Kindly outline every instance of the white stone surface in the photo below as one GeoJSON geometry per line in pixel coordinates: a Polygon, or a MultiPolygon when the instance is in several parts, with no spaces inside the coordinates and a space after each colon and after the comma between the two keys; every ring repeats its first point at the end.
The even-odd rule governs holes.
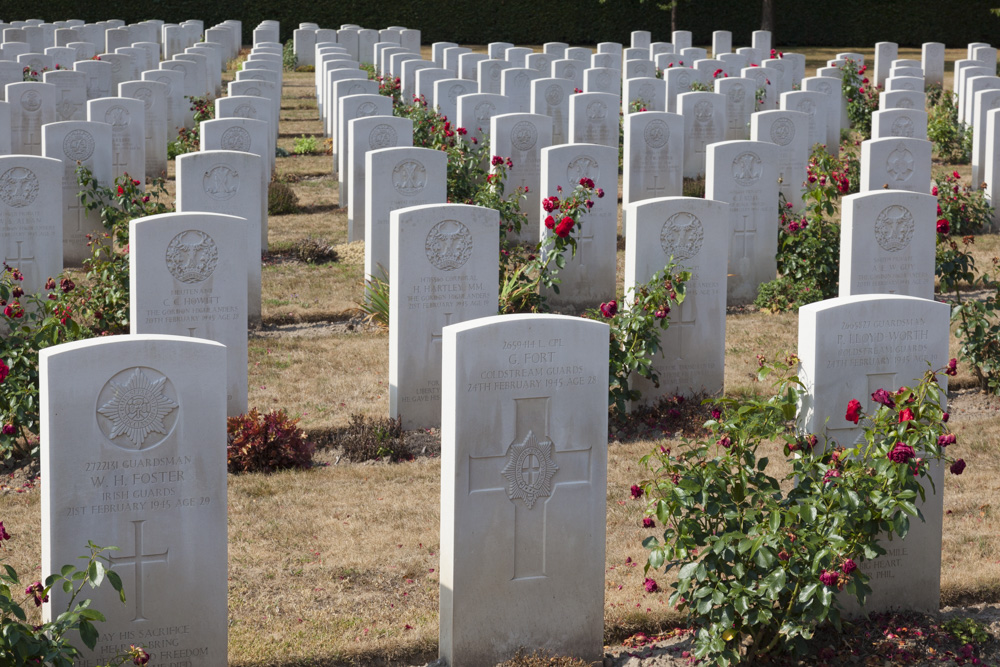
{"type": "Polygon", "coordinates": [[[730,239],[729,206],[724,202],[688,197],[664,197],[644,201],[629,206],[626,239],[624,288],[626,297],[621,307],[629,308],[631,300],[627,297],[673,260],[678,269],[691,271],[691,279],[686,283],[686,299],[670,312],[668,329],[660,332],[660,351],[653,359],[653,368],[659,377],[659,387],[636,374],[629,383],[643,394],[639,404],[654,404],[659,397],[678,395],[692,397],[701,394],[716,395],[722,393],[724,381],[726,298],[726,267],[718,259],[726,253],[730,239]]]}
{"type": "Polygon", "coordinates": [[[684,117],[685,127],[684,158],[684,178],[697,178],[706,174],[706,160],[708,145],[725,140],[727,124],[726,113],[726,95],[710,92],[691,92],[678,95],[677,110],[684,117]]]}
{"type": "Polygon", "coordinates": [[[451,665],[493,665],[512,657],[521,647],[581,658],[587,662],[601,660],[603,642],[606,499],[608,326],[604,323],[553,315],[518,315],[489,318],[445,328],[444,397],[442,431],[440,655],[451,665]],[[486,628],[500,629],[489,642],[482,640],[486,628]]]}
{"type": "Polygon", "coordinates": [[[652,77],[636,77],[625,80],[622,101],[622,110],[624,114],[629,115],[633,104],[641,103],[643,108],[647,111],[666,111],[666,84],[663,80],[652,77]]]}
{"type": "Polygon", "coordinates": [[[541,151],[552,145],[552,120],[548,115],[521,113],[494,115],[490,120],[490,155],[509,159],[513,166],[508,168],[503,185],[504,197],[508,196],[520,187],[526,189],[526,198],[521,201],[521,209],[527,216],[519,235],[513,233],[512,238],[533,240],[538,238],[541,221],[540,211],[541,193],[541,151]]]}
{"type": "Polygon", "coordinates": [[[826,146],[827,140],[827,113],[829,97],[822,93],[806,91],[794,91],[783,94],[780,99],[780,110],[793,111],[804,113],[808,116],[807,135],[807,142],[810,154],[817,144],[826,146]]]}
{"type": "Polygon", "coordinates": [[[894,190],[880,190],[843,197],[841,206],[842,216],[839,295],[843,297],[865,294],[890,294],[932,299],[934,293],[937,198],[929,194],[894,190]]]}
{"type": "Polygon", "coordinates": [[[42,154],[41,129],[44,124],[56,121],[56,87],[51,84],[33,82],[7,83],[5,91],[5,100],[11,104],[11,125],[10,132],[12,153],[17,154],[40,156],[42,154]]]}
{"type": "Polygon", "coordinates": [[[529,113],[531,106],[531,84],[534,80],[547,77],[542,72],[524,67],[513,67],[501,71],[501,93],[510,99],[510,107],[513,113],[529,113]]]}
{"type": "Polygon", "coordinates": [[[560,145],[569,142],[569,97],[574,94],[574,87],[572,82],[566,79],[556,78],[535,79],[531,84],[531,113],[549,116],[552,120],[552,145],[560,145]]]}
{"type": "Polygon", "coordinates": [[[619,107],[619,96],[606,93],[580,93],[570,96],[569,133],[570,143],[590,143],[614,147],[618,147],[619,107]]]}
{"type": "Polygon", "coordinates": [[[82,72],[66,69],[46,72],[43,76],[43,82],[56,86],[56,95],[55,114],[56,121],[86,120],[87,84],[87,75],[82,72]]]}
{"type": "Polygon", "coordinates": [[[626,116],[624,122],[623,176],[622,197],[622,206],[652,198],[680,196],[683,188],[684,120],[679,114],[664,112],[645,112],[626,116]]]}
{"type": "Polygon", "coordinates": [[[226,415],[236,416],[247,412],[247,274],[246,259],[247,220],[238,217],[213,213],[184,213],[176,212],[130,220],[130,334],[165,334],[213,340],[226,346],[226,415]]]}
{"type": "Polygon", "coordinates": [[[749,138],[751,116],[755,110],[755,98],[756,86],[754,80],[731,76],[726,78],[717,78],[714,83],[714,92],[725,96],[726,100],[725,110],[726,116],[725,140],[745,140],[749,138]]]}
{"type": "Polygon", "coordinates": [[[168,140],[174,138],[169,135],[167,114],[169,87],[165,84],[154,81],[132,81],[119,84],[119,96],[137,99],[143,103],[144,113],[145,147],[144,151],[145,161],[145,176],[149,178],[166,177],[168,164],[167,147],[168,140]]]}
{"type": "Polygon", "coordinates": [[[931,165],[932,143],[922,139],[894,137],[862,141],[860,192],[886,189],[905,190],[920,193],[929,193],[931,188],[931,165]]]}
{"type": "MultiPolygon", "coordinates": [[[[42,490],[42,581],[68,563],[78,564],[88,541],[121,548],[110,554],[114,570],[121,577],[128,601],[123,605],[109,584],[86,592],[105,617],[94,652],[83,648],[78,665],[98,664],[127,651],[130,644],[145,645],[152,661],[168,665],[173,656],[186,656],[207,667],[224,667],[227,663],[227,534],[225,386],[226,351],[216,343],[172,336],[114,336],[59,345],[40,352],[41,467],[48,481],[42,490]]],[[[55,585],[42,612],[46,621],[65,611],[70,596],[55,585]]]]}
{"type": "Polygon", "coordinates": [[[115,179],[127,174],[131,179],[140,181],[140,189],[144,188],[146,168],[145,155],[145,108],[142,100],[120,97],[110,97],[87,101],[88,120],[106,123],[112,127],[112,172],[115,179]]]}
{"type": "Polygon", "coordinates": [[[667,111],[676,113],[680,112],[677,99],[680,94],[691,92],[691,85],[695,83],[701,82],[701,74],[692,68],[686,67],[672,67],[665,70],[663,75],[667,86],[667,111]]]}
{"type": "Polygon", "coordinates": [[[727,141],[711,145],[708,150],[706,176],[706,198],[730,203],[730,234],[727,289],[727,304],[752,303],[761,283],[774,280],[776,275],[778,185],[777,181],[778,145],[769,143],[748,141],[727,141]]]}
{"type": "Polygon", "coordinates": [[[387,97],[374,93],[365,94],[338,96],[337,101],[337,109],[335,131],[336,140],[334,142],[336,173],[338,177],[339,193],[339,201],[342,208],[348,204],[349,191],[352,172],[349,151],[348,123],[358,118],[377,116],[391,116],[392,101],[387,97]]]}
{"type": "Polygon", "coordinates": [[[368,176],[365,171],[365,155],[368,151],[386,148],[413,146],[413,120],[391,116],[373,116],[349,120],[347,130],[347,164],[351,172],[347,190],[348,218],[347,222],[348,242],[365,238],[365,184],[368,176]]]}
{"type": "Polygon", "coordinates": [[[63,219],[62,180],[64,167],[60,160],[45,157],[15,154],[0,157],[0,218],[3,222],[3,234],[0,238],[0,251],[4,263],[11,267],[20,269],[24,277],[21,287],[28,294],[40,292],[49,276],[57,276],[63,268],[63,244],[62,237],[63,219]]]}
{"type": "Polygon", "coordinates": [[[901,137],[927,140],[927,112],[910,109],[884,109],[876,111],[872,114],[872,138],[877,139],[891,137],[901,137]]]}
{"type": "MultiPolygon", "coordinates": [[[[912,386],[930,367],[939,368],[947,364],[950,308],[947,304],[905,296],[868,295],[830,299],[800,307],[798,354],[801,363],[799,375],[807,391],[798,413],[802,431],[816,434],[831,447],[831,440],[848,447],[863,435],[863,422],[857,426],[844,418],[849,400],[859,400],[869,412],[880,406],[869,398],[879,388],[893,391],[900,386],[912,386]]],[[[940,605],[940,590],[944,476],[943,466],[934,466],[931,473],[936,493],[925,483],[927,498],[918,505],[926,521],[912,518],[907,538],[881,544],[889,553],[870,562],[858,562],[860,570],[871,577],[872,592],[865,607],[867,613],[901,609],[936,613],[940,605]]],[[[947,392],[947,376],[937,376],[944,396],[947,392]]],[[[844,596],[849,614],[857,616],[856,600],[852,606],[844,596]]]]}
{"type": "Polygon", "coordinates": [[[785,197],[786,202],[791,203],[794,210],[798,212],[803,210],[805,204],[803,196],[811,147],[809,133],[810,117],[804,112],[777,110],[755,112],[751,120],[750,140],[769,142],[778,145],[778,168],[779,190],[785,197]]]}
{"type": "Polygon", "coordinates": [[[442,416],[441,369],[441,331],[444,326],[495,314],[498,308],[499,236],[499,215],[496,210],[462,204],[436,204],[397,210],[391,213],[390,242],[389,415],[394,418],[400,416],[405,429],[440,427],[442,416]]]}

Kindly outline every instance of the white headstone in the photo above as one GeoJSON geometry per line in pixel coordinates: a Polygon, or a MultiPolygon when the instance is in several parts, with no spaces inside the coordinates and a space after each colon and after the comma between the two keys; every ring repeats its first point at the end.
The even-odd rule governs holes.
{"type": "Polygon", "coordinates": [[[839,295],[843,297],[865,294],[890,294],[932,299],[934,294],[936,230],[936,197],[929,194],[894,190],[887,190],[855,194],[844,197],[841,204],[842,218],[839,295]]]}
{"type": "Polygon", "coordinates": [[[534,80],[545,77],[546,75],[533,69],[513,67],[503,70],[501,74],[501,94],[510,98],[510,107],[514,113],[526,113],[530,111],[531,105],[531,84],[534,80]]]}
{"type": "Polygon", "coordinates": [[[490,119],[501,114],[511,113],[508,98],[498,94],[480,93],[459,96],[456,126],[466,129],[467,134],[464,139],[476,146],[486,137],[490,136],[490,119]]]}
{"type": "Polygon", "coordinates": [[[247,221],[238,217],[213,213],[181,213],[177,212],[130,220],[130,334],[167,334],[212,340],[226,345],[226,415],[236,416],[247,412],[247,390],[248,376],[246,247],[247,221]]]}
{"type": "Polygon", "coordinates": [[[484,319],[445,328],[445,362],[443,371],[441,561],[440,655],[451,665],[493,665],[508,659],[523,647],[594,661],[601,658],[603,643],[606,500],[608,326],[604,323],[555,315],[517,315],[484,319]],[[483,628],[503,628],[490,642],[482,641],[483,628]]]}
{"type": "MultiPolygon", "coordinates": [[[[729,206],[723,202],[687,197],[667,197],[647,200],[630,206],[627,218],[624,289],[626,295],[633,294],[636,287],[645,284],[671,261],[677,265],[677,270],[691,271],[691,278],[686,285],[686,299],[669,314],[669,329],[660,332],[660,351],[653,359],[653,368],[659,377],[659,387],[635,373],[630,380],[631,387],[642,392],[641,404],[653,404],[662,396],[681,395],[691,397],[700,394],[716,395],[722,393],[725,373],[726,268],[718,259],[726,253],[730,239],[729,206]]],[[[622,307],[631,307],[627,297],[622,307]]]]}
{"type": "Polygon", "coordinates": [[[872,113],[872,139],[892,137],[904,137],[922,139],[927,140],[927,112],[910,109],[883,109],[872,113]]]}
{"type": "Polygon", "coordinates": [[[862,142],[860,192],[865,192],[884,189],[903,190],[920,193],[929,193],[931,188],[931,157],[933,146],[931,142],[921,139],[892,137],[888,138],[867,140],[862,142]]]}
{"type": "Polygon", "coordinates": [[[41,129],[44,124],[57,121],[55,109],[57,88],[51,84],[32,82],[6,84],[6,101],[11,104],[11,126],[10,130],[11,142],[11,149],[14,154],[33,155],[38,156],[42,155],[41,129]]]}
{"type": "Polygon", "coordinates": [[[570,143],[589,143],[617,147],[619,140],[619,96],[606,93],[580,93],[570,96],[569,131],[570,143]]]}
{"type": "Polygon", "coordinates": [[[393,417],[401,416],[404,429],[438,427],[442,418],[441,365],[442,328],[447,325],[496,314],[498,305],[499,255],[499,214],[496,210],[462,204],[433,204],[397,210],[391,213],[390,246],[389,414],[393,417]]]}
{"type": "Polygon", "coordinates": [[[16,154],[8,156],[0,156],[0,218],[3,222],[4,233],[0,239],[0,251],[4,263],[11,267],[20,269],[24,277],[21,287],[28,294],[40,292],[48,277],[58,275],[63,267],[63,245],[62,236],[63,222],[62,180],[64,167],[60,160],[44,157],[16,154]]]}
{"type": "Polygon", "coordinates": [[[730,234],[727,289],[727,304],[749,303],[756,297],[759,284],[775,279],[778,230],[778,146],[772,143],[748,141],[728,141],[711,145],[708,149],[706,176],[706,198],[730,203],[730,234]]]}
{"type": "Polygon", "coordinates": [[[167,84],[154,81],[132,81],[119,84],[119,93],[121,97],[140,99],[144,106],[145,140],[145,176],[149,178],[166,177],[167,171],[167,142],[174,137],[169,134],[167,116],[169,88],[167,84]]]}
{"type": "Polygon", "coordinates": [[[684,119],[678,114],[663,112],[645,112],[626,116],[624,120],[623,181],[622,194],[622,207],[648,199],[681,195],[683,187],[684,119]]]}
{"type": "MultiPolygon", "coordinates": [[[[175,656],[208,667],[224,667],[227,662],[227,530],[225,386],[226,359],[223,347],[214,342],[170,336],[114,336],[59,345],[40,351],[40,394],[42,409],[41,467],[48,481],[42,492],[42,581],[85,553],[88,541],[121,547],[109,554],[113,568],[121,578],[128,601],[124,605],[108,584],[86,593],[105,617],[94,651],[84,649],[78,665],[106,663],[108,656],[126,652],[130,644],[145,645],[152,661],[168,665],[175,656]]],[[[66,609],[70,595],[54,585],[42,616],[49,621],[66,609]]]]}
{"type": "Polygon", "coordinates": [[[714,83],[714,92],[724,95],[726,99],[726,121],[725,140],[744,140],[749,138],[749,127],[751,116],[755,110],[756,81],[739,77],[717,78],[714,83]]]}
{"type": "Polygon", "coordinates": [[[621,81],[620,68],[596,67],[584,70],[583,81],[583,91],[589,93],[594,92],[611,94],[617,97],[620,95],[621,87],[621,81]]]}
{"type": "Polygon", "coordinates": [[[649,111],[666,111],[666,84],[663,80],[652,77],[637,77],[625,80],[622,101],[622,112],[627,115],[631,112],[632,104],[641,104],[640,108],[649,111]]]}
{"type": "Polygon", "coordinates": [[[927,42],[922,45],[921,53],[922,51],[921,66],[924,72],[925,82],[926,86],[934,85],[943,86],[944,67],[945,59],[945,44],[936,42],[927,42]]]}
{"type": "Polygon", "coordinates": [[[352,173],[349,155],[348,128],[348,123],[354,119],[373,116],[387,116],[391,115],[392,104],[390,98],[374,93],[338,97],[334,147],[339,185],[339,201],[342,208],[348,204],[348,195],[352,173]]]}
{"type": "Polygon", "coordinates": [[[666,110],[673,113],[679,113],[679,107],[677,103],[677,99],[680,94],[691,92],[691,85],[701,81],[701,74],[692,68],[686,67],[672,67],[663,71],[663,75],[667,86],[667,106],[666,110]]]}
{"type": "Polygon", "coordinates": [[[54,85],[56,88],[55,121],[85,120],[86,116],[87,88],[87,75],[82,72],[66,69],[47,72],[42,76],[45,83],[54,85]]]}
{"type": "Polygon", "coordinates": [[[558,145],[568,143],[569,139],[568,125],[569,119],[569,100],[574,91],[572,82],[565,79],[553,78],[532,80],[531,87],[531,109],[533,114],[543,114],[552,118],[552,145],[558,145]]]}
{"type": "Polygon", "coordinates": [[[684,117],[685,127],[684,158],[684,178],[697,178],[706,174],[706,161],[708,145],[725,140],[727,124],[726,111],[727,97],[721,94],[710,92],[688,92],[678,96],[678,112],[684,117]]]}
{"type": "Polygon", "coordinates": [[[88,120],[106,123],[112,126],[112,172],[115,179],[127,175],[133,179],[140,181],[140,188],[144,187],[146,170],[145,155],[145,109],[142,100],[119,97],[110,97],[87,101],[88,120]]]}
{"type": "Polygon", "coordinates": [[[808,118],[807,131],[807,140],[808,150],[810,154],[816,145],[827,145],[827,118],[829,97],[822,93],[802,90],[783,93],[780,99],[780,110],[794,111],[806,114],[808,118]]]}
{"type": "Polygon", "coordinates": [[[349,121],[347,135],[348,139],[347,164],[351,170],[348,188],[348,218],[347,222],[348,242],[364,238],[366,214],[365,209],[365,185],[368,175],[365,170],[365,155],[368,151],[386,148],[413,146],[413,120],[390,116],[373,116],[349,121]]]}

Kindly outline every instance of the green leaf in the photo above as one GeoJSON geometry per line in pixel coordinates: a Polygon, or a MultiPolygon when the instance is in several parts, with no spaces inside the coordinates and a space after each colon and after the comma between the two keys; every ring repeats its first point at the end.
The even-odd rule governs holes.
{"type": "Polygon", "coordinates": [[[105,574],[105,568],[102,562],[95,560],[90,563],[90,567],[88,569],[88,577],[91,587],[99,587],[102,582],[103,582],[105,574]]]}
{"type": "Polygon", "coordinates": [[[84,619],[79,622],[79,632],[82,640],[89,649],[93,650],[99,637],[99,633],[95,627],[89,620],[84,619]]]}
{"type": "Polygon", "coordinates": [[[813,596],[820,585],[818,582],[811,582],[801,589],[798,599],[800,603],[808,603],[813,596]]]}
{"type": "Polygon", "coordinates": [[[770,528],[772,532],[776,532],[779,530],[781,523],[781,515],[777,512],[772,512],[769,522],[770,528]]]}
{"type": "Polygon", "coordinates": [[[680,570],[678,574],[678,579],[689,579],[694,576],[694,574],[699,564],[698,562],[691,562],[684,565],[680,570]]]}

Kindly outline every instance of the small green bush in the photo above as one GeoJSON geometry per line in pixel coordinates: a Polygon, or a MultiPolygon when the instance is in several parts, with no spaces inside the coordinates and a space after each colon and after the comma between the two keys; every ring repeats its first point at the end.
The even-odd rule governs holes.
{"type": "Polygon", "coordinates": [[[268,211],[269,215],[280,215],[296,213],[298,210],[298,197],[286,181],[276,179],[271,181],[268,192],[268,211]]]}
{"type": "Polygon", "coordinates": [[[966,129],[959,123],[957,105],[953,94],[945,92],[935,95],[929,99],[937,100],[937,104],[929,104],[928,113],[928,139],[933,143],[936,156],[946,163],[967,164],[971,161],[972,145],[972,132],[971,128],[966,129]]]}
{"type": "Polygon", "coordinates": [[[405,440],[400,418],[378,418],[355,414],[351,416],[350,424],[340,438],[340,444],[343,448],[344,454],[349,460],[356,462],[385,459],[394,462],[413,459],[413,455],[405,440]]]}
{"type": "Polygon", "coordinates": [[[254,407],[249,413],[227,419],[227,456],[228,470],[232,473],[255,472],[271,473],[279,470],[295,468],[305,469],[311,467],[314,447],[305,437],[303,431],[297,427],[298,420],[289,418],[283,409],[262,415],[254,407]]]}
{"type": "Polygon", "coordinates": [[[754,304],[763,310],[774,312],[797,311],[800,306],[824,300],[823,293],[815,281],[807,280],[801,280],[788,276],[783,276],[775,280],[761,284],[754,304]]]}
{"type": "Polygon", "coordinates": [[[295,241],[292,247],[292,254],[299,260],[309,264],[319,264],[335,262],[338,260],[338,254],[334,247],[323,239],[309,236],[295,241]]]}
{"type": "Polygon", "coordinates": [[[309,136],[299,135],[301,136],[294,139],[293,152],[297,155],[306,155],[321,153],[320,140],[313,136],[309,136]]]}

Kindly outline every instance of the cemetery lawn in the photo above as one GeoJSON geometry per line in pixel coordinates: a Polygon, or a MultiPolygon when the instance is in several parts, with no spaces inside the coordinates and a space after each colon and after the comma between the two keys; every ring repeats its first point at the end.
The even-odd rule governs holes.
{"type": "MultiPolygon", "coordinates": [[[[419,665],[437,658],[439,538],[439,437],[432,432],[407,434],[417,445],[414,460],[403,463],[350,463],[336,447],[319,449],[312,470],[263,475],[229,475],[229,664],[242,666],[371,665],[419,665]]],[[[355,413],[379,417],[388,413],[388,336],[384,330],[366,326],[356,304],[362,298],[362,245],[346,245],[346,211],[339,209],[329,154],[278,157],[277,170],[299,198],[300,212],[269,217],[269,256],[263,270],[263,330],[249,335],[249,404],[263,410],[286,409],[316,442],[328,443],[355,413]],[[310,265],[294,258],[295,244],[307,237],[322,239],[337,248],[339,261],[310,265]]],[[[959,376],[950,379],[952,423],[958,438],[955,452],[969,463],[963,476],[946,475],[942,593],[942,605],[993,603],[993,633],[1000,627],[1000,533],[994,527],[1000,507],[1000,400],[977,393],[971,371],[960,366],[959,376]]],[[[629,487],[647,476],[636,462],[659,444],[677,448],[682,435],[696,437],[708,410],[689,401],[678,419],[658,414],[625,427],[611,426],[608,467],[605,644],[618,645],[636,633],[655,634],[682,625],[683,618],[666,604],[671,577],[653,572],[662,592],[648,593],[643,589],[645,553],[640,542],[654,530],[642,528],[643,502],[630,499],[629,487]]],[[[730,309],[726,330],[726,393],[738,396],[764,393],[767,388],[755,382],[758,355],[780,360],[796,350],[797,315],[765,313],[746,307],[730,309]]],[[[0,518],[13,538],[4,556],[29,582],[40,564],[40,501],[23,468],[0,476],[0,518]]],[[[313,73],[286,73],[279,146],[291,153],[296,136],[322,136],[312,93],[313,73]]],[[[976,241],[977,260],[982,267],[1000,250],[1000,237],[986,234],[976,241]]],[[[810,69],[844,49],[803,49],[810,69]]],[[[855,638],[851,646],[863,652],[873,650],[870,642],[855,638]]],[[[768,453],[772,461],[783,459],[776,444],[768,453]]],[[[949,62],[960,56],[960,50],[948,50],[949,62]]],[[[919,51],[900,49],[901,59],[919,51]]],[[[619,250],[619,287],[624,252],[619,250]]],[[[878,660],[878,664],[921,664],[878,660]]],[[[953,170],[951,165],[935,165],[936,170],[953,170]]],[[[520,665],[551,663],[525,660],[520,665]]]]}

